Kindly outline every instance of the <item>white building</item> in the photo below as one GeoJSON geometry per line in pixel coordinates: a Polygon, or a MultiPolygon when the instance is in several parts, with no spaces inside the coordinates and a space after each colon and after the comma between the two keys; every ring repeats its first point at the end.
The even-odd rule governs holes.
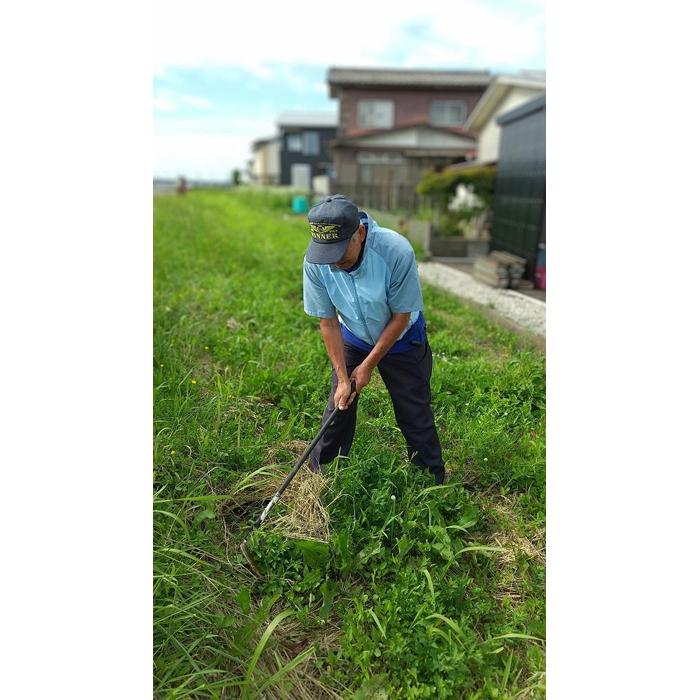
{"type": "Polygon", "coordinates": [[[515,108],[536,96],[545,92],[545,77],[544,72],[529,72],[516,75],[502,75],[493,80],[467,119],[464,128],[479,133],[477,164],[497,163],[498,157],[501,128],[496,122],[498,116],[515,108]]]}
{"type": "Polygon", "coordinates": [[[280,140],[278,136],[271,136],[271,137],[259,139],[252,143],[253,157],[250,170],[250,176],[251,182],[261,185],[278,185],[280,181],[280,140]]]}

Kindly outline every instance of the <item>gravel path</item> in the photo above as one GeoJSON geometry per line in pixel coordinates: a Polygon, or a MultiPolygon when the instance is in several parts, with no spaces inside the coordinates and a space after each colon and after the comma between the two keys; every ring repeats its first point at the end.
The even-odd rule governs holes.
{"type": "Polygon", "coordinates": [[[546,303],[511,290],[495,289],[478,281],[469,274],[454,269],[440,263],[432,262],[421,262],[418,267],[421,280],[452,293],[457,296],[493,310],[496,314],[518,327],[542,338],[546,337],[545,327],[546,303]]]}

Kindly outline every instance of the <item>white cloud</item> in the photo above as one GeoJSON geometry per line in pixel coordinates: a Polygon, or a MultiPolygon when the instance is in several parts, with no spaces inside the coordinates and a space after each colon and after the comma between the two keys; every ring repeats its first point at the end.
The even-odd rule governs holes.
{"type": "Polygon", "coordinates": [[[159,94],[159,95],[154,96],[154,106],[157,111],[164,112],[172,112],[176,111],[176,105],[172,99],[163,95],[159,94]]]}
{"type": "Polygon", "coordinates": [[[494,65],[515,68],[527,67],[540,60],[543,49],[543,13],[539,2],[534,2],[528,12],[521,10],[522,4],[509,6],[484,0],[432,0],[427,12],[425,0],[405,0],[397,12],[397,5],[369,0],[355,0],[350,10],[339,15],[329,11],[329,3],[311,0],[302,4],[281,3],[272,7],[267,3],[252,3],[242,8],[239,3],[202,0],[195,4],[181,0],[155,0],[157,30],[154,43],[154,56],[157,66],[235,66],[246,69],[264,81],[276,75],[275,65],[327,65],[366,66],[395,64],[397,54],[405,56],[404,65],[431,67],[460,66],[467,68],[489,68],[494,65]],[[411,34],[405,30],[408,26],[415,28],[411,34]]]}
{"type": "Polygon", "coordinates": [[[154,106],[157,111],[172,113],[177,111],[184,105],[194,107],[200,110],[211,110],[214,106],[210,100],[202,97],[189,94],[181,94],[172,90],[159,90],[154,96],[154,106]]]}
{"type": "Polygon", "coordinates": [[[411,56],[411,65],[416,66],[426,63],[433,65],[449,64],[457,60],[471,57],[480,66],[489,68],[495,65],[516,68],[526,68],[543,54],[544,42],[544,14],[523,15],[514,11],[507,11],[494,4],[490,6],[471,3],[468,10],[468,25],[455,21],[446,13],[434,13],[429,20],[430,32],[440,41],[421,44],[411,56]],[[467,25],[471,31],[464,31],[467,25]]]}
{"type": "Polygon", "coordinates": [[[209,100],[205,98],[193,95],[185,94],[180,96],[181,102],[199,109],[207,110],[213,108],[213,103],[209,100]]]}
{"type": "Polygon", "coordinates": [[[313,93],[326,95],[328,92],[328,86],[326,82],[307,78],[298,70],[296,66],[285,64],[268,67],[266,80],[274,78],[277,81],[284,82],[287,86],[300,93],[313,93]]]}

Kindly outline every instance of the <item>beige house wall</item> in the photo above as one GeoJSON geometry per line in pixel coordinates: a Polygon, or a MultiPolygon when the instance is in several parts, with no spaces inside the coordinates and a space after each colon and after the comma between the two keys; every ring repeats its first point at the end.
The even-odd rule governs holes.
{"type": "Polygon", "coordinates": [[[279,182],[280,170],[280,145],[278,141],[272,141],[258,148],[254,153],[252,168],[251,170],[257,184],[276,184],[279,182]]]}
{"type": "Polygon", "coordinates": [[[496,118],[501,114],[513,109],[543,92],[542,89],[519,87],[510,87],[510,89],[479,134],[478,157],[478,162],[488,162],[498,160],[501,127],[496,123],[496,118]]]}
{"type": "Polygon", "coordinates": [[[265,172],[265,157],[264,148],[259,148],[253,152],[253,161],[251,171],[252,176],[255,183],[260,183],[265,172]]]}

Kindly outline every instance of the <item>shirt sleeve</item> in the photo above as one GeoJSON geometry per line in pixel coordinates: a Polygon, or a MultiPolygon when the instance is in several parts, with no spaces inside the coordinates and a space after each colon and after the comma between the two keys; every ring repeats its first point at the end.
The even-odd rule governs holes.
{"type": "Polygon", "coordinates": [[[423,310],[423,303],[414,251],[409,245],[397,259],[391,274],[387,298],[389,307],[393,313],[406,313],[423,310]]]}
{"type": "Polygon", "coordinates": [[[303,271],[303,300],[304,310],[308,315],[320,318],[331,318],[336,315],[334,306],[329,296],[325,286],[318,278],[316,272],[311,265],[304,260],[303,271]]]}

